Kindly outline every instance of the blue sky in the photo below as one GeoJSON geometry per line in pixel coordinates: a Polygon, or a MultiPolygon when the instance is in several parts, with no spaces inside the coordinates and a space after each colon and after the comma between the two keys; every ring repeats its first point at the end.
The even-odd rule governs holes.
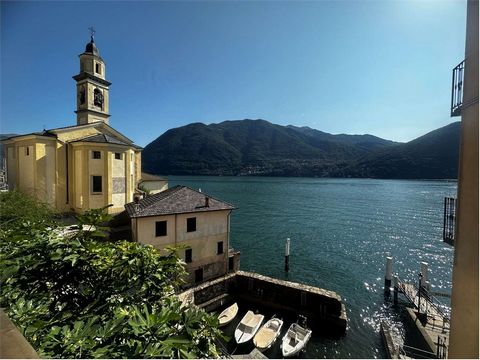
{"type": "Polygon", "coordinates": [[[78,57],[89,40],[88,26],[96,29],[95,41],[106,64],[107,79],[113,83],[110,92],[111,125],[143,146],[171,128],[194,122],[208,123],[247,118],[262,118],[277,124],[307,126],[331,133],[370,134],[398,141],[407,141],[456,120],[449,117],[451,82],[451,69],[464,58],[466,1],[337,1],[161,2],[1,2],[1,133],[23,133],[75,124],[75,82],[71,77],[79,72],[78,57]]]}

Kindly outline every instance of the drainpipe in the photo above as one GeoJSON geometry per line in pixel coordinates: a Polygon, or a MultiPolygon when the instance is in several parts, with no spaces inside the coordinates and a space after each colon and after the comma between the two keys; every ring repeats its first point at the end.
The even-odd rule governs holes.
{"type": "Polygon", "coordinates": [[[175,231],[174,242],[176,248],[177,245],[177,214],[175,214],[175,231]]]}
{"type": "Polygon", "coordinates": [[[233,210],[230,210],[227,216],[227,242],[226,246],[227,252],[226,250],[227,256],[226,254],[225,270],[225,274],[227,274],[229,270],[229,258],[230,240],[230,218],[232,211],[233,210]]]}
{"type": "Polygon", "coordinates": [[[69,158],[68,143],[65,143],[66,164],[66,204],[69,204],[69,158]]]}

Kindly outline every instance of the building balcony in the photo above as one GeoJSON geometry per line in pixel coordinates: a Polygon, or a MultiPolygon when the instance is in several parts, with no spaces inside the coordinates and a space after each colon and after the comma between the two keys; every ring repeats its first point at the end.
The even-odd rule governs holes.
{"type": "Polygon", "coordinates": [[[463,103],[463,90],[464,80],[465,64],[465,60],[464,60],[454,68],[452,72],[452,85],[451,108],[451,117],[460,116],[463,103]]]}

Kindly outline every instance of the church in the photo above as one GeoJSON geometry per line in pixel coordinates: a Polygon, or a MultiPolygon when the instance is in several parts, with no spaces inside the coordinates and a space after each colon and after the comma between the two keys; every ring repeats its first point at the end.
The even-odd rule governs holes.
{"type": "Polygon", "coordinates": [[[15,189],[34,195],[40,200],[51,205],[56,211],[81,213],[86,210],[111,205],[108,210],[111,214],[123,211],[126,203],[132,202],[142,176],[141,167],[141,154],[142,148],[134,144],[132,140],[109,125],[109,88],[111,84],[106,78],[106,66],[94,41],[93,32],[91,40],[86,46],[85,51],[79,55],[80,72],[72,78],[76,81],[77,107],[77,123],[74,125],[11,137],[3,142],[5,146],[8,184],[9,189],[15,189]]]}

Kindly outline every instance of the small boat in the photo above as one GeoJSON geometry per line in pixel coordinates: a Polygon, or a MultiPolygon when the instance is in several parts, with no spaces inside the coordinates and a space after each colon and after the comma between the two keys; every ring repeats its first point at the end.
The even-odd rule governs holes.
{"type": "Polygon", "coordinates": [[[258,330],[262,323],[264,318],[264,316],[260,314],[255,314],[249,310],[242,319],[238,325],[235,331],[235,339],[238,344],[244,343],[252,339],[255,334],[258,330]]]}
{"type": "Polygon", "coordinates": [[[224,326],[231,322],[234,319],[238,312],[238,307],[237,303],[234,303],[234,304],[230,306],[221,312],[218,317],[219,323],[219,327],[224,326]]]}
{"type": "Polygon", "coordinates": [[[305,346],[309,340],[311,336],[312,331],[306,327],[306,318],[302,316],[299,316],[299,321],[296,323],[292,323],[282,340],[282,353],[283,357],[291,357],[299,353],[305,346]],[[298,324],[302,322],[302,325],[298,324]]]}
{"type": "Polygon", "coordinates": [[[267,323],[263,325],[253,338],[253,342],[256,347],[261,351],[265,351],[271,347],[277,339],[280,334],[281,329],[284,321],[273,316],[267,323]]]}

